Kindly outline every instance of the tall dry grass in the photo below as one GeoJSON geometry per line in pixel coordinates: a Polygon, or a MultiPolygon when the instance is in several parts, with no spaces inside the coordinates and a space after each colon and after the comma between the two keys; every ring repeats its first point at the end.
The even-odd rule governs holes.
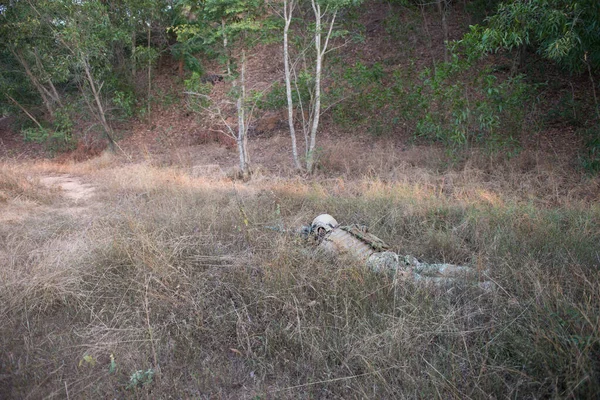
{"type": "Polygon", "coordinates": [[[48,204],[57,199],[56,192],[42,185],[36,175],[17,165],[12,163],[4,163],[0,162],[0,204],[5,204],[10,201],[29,201],[44,204],[48,204]]]}
{"type": "MultiPolygon", "coordinates": [[[[364,179],[344,177],[309,180],[263,176],[248,184],[192,177],[181,170],[138,165],[119,165],[107,162],[59,167],[61,171],[88,176],[97,188],[87,212],[74,214],[55,209],[0,227],[2,267],[0,274],[0,393],[3,398],[507,398],[595,398],[600,392],[600,255],[600,209],[594,202],[564,193],[548,193],[534,182],[545,179],[543,173],[515,171],[493,181],[475,165],[440,173],[417,166],[396,166],[394,180],[367,175],[364,179]],[[499,289],[491,294],[466,285],[443,289],[396,283],[344,257],[335,259],[321,256],[299,238],[264,229],[271,225],[296,226],[327,210],[343,223],[364,223],[401,253],[409,253],[428,261],[466,263],[489,270],[499,289]],[[140,387],[128,387],[134,371],[154,369],[152,381],[140,387]],[[522,192],[513,190],[520,172],[522,192]]],[[[38,171],[55,171],[50,164],[28,168],[38,171]]]]}

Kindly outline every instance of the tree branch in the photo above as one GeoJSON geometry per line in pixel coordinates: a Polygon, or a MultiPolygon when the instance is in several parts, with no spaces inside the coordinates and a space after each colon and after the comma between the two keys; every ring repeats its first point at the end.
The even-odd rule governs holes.
{"type": "Polygon", "coordinates": [[[19,107],[42,131],[44,128],[42,126],[32,114],[27,111],[24,107],[13,98],[9,95],[5,93],[5,95],[19,107]]]}

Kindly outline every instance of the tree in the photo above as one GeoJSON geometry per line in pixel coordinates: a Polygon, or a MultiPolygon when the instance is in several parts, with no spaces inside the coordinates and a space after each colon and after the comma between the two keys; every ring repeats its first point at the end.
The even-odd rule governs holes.
{"type": "MultiPolygon", "coordinates": [[[[236,132],[223,116],[223,112],[218,104],[212,109],[203,106],[202,109],[220,117],[227,129],[224,133],[233,137],[237,143],[239,158],[239,166],[243,177],[248,178],[251,173],[247,134],[252,113],[247,111],[246,80],[245,72],[246,66],[246,50],[255,43],[256,36],[260,36],[263,31],[263,24],[260,16],[264,2],[260,0],[247,1],[237,0],[206,0],[197,11],[196,18],[174,28],[181,43],[202,43],[207,50],[217,47],[216,55],[225,63],[228,75],[234,84],[232,93],[235,98],[235,105],[237,117],[237,127],[236,132]],[[239,63],[240,69],[236,70],[239,63]]],[[[206,97],[206,95],[192,91],[187,93],[195,96],[206,97]]]]}
{"type": "Polygon", "coordinates": [[[462,41],[478,54],[493,52],[519,50],[530,47],[543,57],[552,61],[571,72],[596,71],[600,70],[600,3],[596,0],[532,0],[528,1],[512,0],[500,4],[496,13],[488,19],[485,26],[474,26],[462,41]]]}
{"type": "Polygon", "coordinates": [[[99,1],[89,1],[78,3],[73,3],[69,0],[65,0],[63,4],[66,9],[64,13],[64,19],[59,23],[65,27],[60,31],[55,31],[55,38],[61,44],[72,54],[74,62],[73,70],[80,79],[76,79],[90,111],[98,121],[101,126],[110,146],[114,150],[115,142],[112,129],[107,117],[106,101],[102,94],[102,90],[112,71],[110,60],[110,46],[113,40],[122,38],[125,33],[111,23],[105,5],[99,1]],[[87,100],[86,93],[91,94],[91,99],[87,100]]]}
{"type": "Polygon", "coordinates": [[[165,0],[124,0],[124,12],[117,24],[120,27],[126,32],[128,32],[131,38],[131,75],[135,80],[138,65],[146,69],[146,83],[147,111],[149,115],[151,110],[152,71],[153,66],[159,55],[162,49],[161,46],[153,46],[153,29],[156,24],[160,25],[159,32],[164,31],[160,24],[168,13],[169,8],[165,0]],[[144,45],[138,45],[138,38],[146,39],[144,45]]]}
{"type": "Polygon", "coordinates": [[[335,22],[338,10],[335,3],[332,6],[330,11],[329,6],[331,5],[327,4],[322,8],[318,0],[311,0],[311,5],[313,9],[315,21],[315,26],[314,41],[316,54],[315,61],[315,67],[314,104],[310,136],[310,142],[306,159],[306,167],[309,172],[313,172],[315,158],[316,136],[319,124],[321,108],[321,86],[322,66],[324,58],[335,22]],[[327,29],[323,42],[323,26],[327,29]]]}
{"type": "MultiPolygon", "coordinates": [[[[298,73],[295,66],[296,62],[292,63],[290,59],[289,42],[289,32],[294,10],[299,5],[298,0],[284,0],[283,4],[284,10],[284,36],[283,51],[289,126],[292,143],[293,160],[297,169],[302,167],[298,156],[294,123],[294,98],[291,88],[293,79],[301,117],[303,121],[302,126],[305,139],[305,151],[306,169],[309,173],[313,172],[315,163],[316,138],[318,131],[321,113],[321,105],[322,101],[321,86],[325,55],[330,51],[329,47],[330,41],[336,32],[334,29],[338,12],[343,8],[359,4],[360,0],[310,0],[313,22],[312,33],[314,48],[314,72],[302,71],[305,75],[309,73],[312,77],[312,84],[310,90],[310,100],[308,106],[308,119],[305,118],[304,107],[298,81],[298,73]]],[[[300,54],[305,54],[308,49],[301,49],[300,54]]]]}
{"type": "MultiPolygon", "coordinates": [[[[56,12],[56,4],[45,1],[34,1],[10,1],[0,16],[0,34],[3,38],[0,46],[7,57],[11,57],[20,66],[30,85],[34,88],[42,102],[50,121],[54,121],[56,110],[63,107],[62,100],[56,85],[67,81],[69,77],[69,67],[68,52],[56,47],[53,37],[52,27],[47,23],[47,14],[56,12]],[[38,11],[44,9],[44,13],[38,11]]],[[[2,91],[6,97],[16,104],[32,119],[32,113],[28,111],[17,101],[22,93],[14,88],[4,87],[2,91]]],[[[10,71],[4,70],[3,75],[8,75],[10,71]]]]}
{"type": "Polygon", "coordinates": [[[293,161],[296,169],[300,170],[303,168],[298,155],[296,135],[294,124],[294,108],[291,84],[291,74],[289,50],[289,31],[291,22],[293,17],[293,13],[297,5],[297,0],[283,0],[284,15],[283,48],[285,82],[286,86],[286,94],[288,113],[288,122],[292,145],[292,151],[293,161]]]}
{"type": "Polygon", "coordinates": [[[460,41],[472,57],[479,57],[485,53],[516,50],[514,58],[512,71],[514,75],[523,58],[528,47],[535,49],[542,57],[555,62],[560,67],[572,73],[587,72],[590,80],[596,116],[600,120],[600,111],[594,74],[600,71],[600,2],[596,0],[536,0],[524,1],[512,0],[500,4],[496,13],[488,19],[486,27],[478,26],[471,27],[471,31],[460,41]]]}
{"type": "Polygon", "coordinates": [[[449,56],[447,47],[447,43],[449,39],[449,33],[447,19],[450,6],[450,0],[437,0],[437,7],[440,14],[444,39],[444,62],[449,62],[449,56]]]}
{"type": "Polygon", "coordinates": [[[109,112],[119,106],[132,109],[133,96],[128,96],[124,105],[123,96],[116,100],[116,96],[130,87],[135,69],[136,62],[143,61],[148,68],[148,94],[150,90],[152,62],[158,54],[156,41],[152,42],[152,29],[165,13],[167,8],[165,0],[126,0],[111,2],[100,0],[77,1],[73,0],[20,0],[7,2],[0,10],[0,33],[5,40],[0,42],[0,52],[3,56],[2,63],[11,67],[0,71],[0,95],[27,115],[39,127],[42,137],[48,129],[58,129],[67,125],[71,126],[69,114],[73,107],[63,107],[83,99],[111,145],[114,144],[109,112]],[[46,116],[41,116],[26,103],[43,103],[46,116]],[[146,46],[137,46],[135,38],[141,29],[147,40],[146,46]],[[31,93],[36,93],[39,101],[32,99],[31,93]]]}

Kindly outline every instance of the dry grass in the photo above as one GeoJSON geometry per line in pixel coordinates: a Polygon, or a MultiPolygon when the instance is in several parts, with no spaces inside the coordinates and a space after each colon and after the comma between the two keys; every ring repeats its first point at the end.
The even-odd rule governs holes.
{"type": "MultiPolygon", "coordinates": [[[[265,175],[247,184],[191,176],[186,169],[121,164],[107,157],[81,164],[14,167],[17,175],[25,172],[77,174],[95,183],[96,194],[89,212],[79,216],[52,210],[0,227],[0,319],[0,398],[348,398],[594,398],[600,393],[600,273],[600,208],[581,192],[586,179],[564,181],[562,173],[536,164],[524,170],[503,165],[487,171],[485,162],[437,172],[431,163],[410,165],[407,158],[378,166],[361,177],[349,170],[332,179],[326,171],[314,181],[265,175]],[[490,294],[468,286],[442,290],[411,285],[395,286],[391,279],[373,273],[347,259],[320,259],[302,240],[263,229],[265,225],[298,226],[326,210],[345,223],[364,223],[398,250],[431,261],[466,263],[489,269],[500,289],[490,294]],[[127,388],[132,373],[151,368],[157,373],[144,387],[127,388]],[[117,370],[109,372],[111,354],[117,370]]],[[[330,160],[330,167],[353,168],[342,161],[330,160]]],[[[25,187],[22,195],[33,196],[37,189],[25,187]]]]}
{"type": "Polygon", "coordinates": [[[8,163],[0,163],[0,204],[9,202],[23,200],[45,204],[49,204],[57,198],[56,192],[49,189],[41,184],[37,176],[26,169],[17,165],[8,163]]]}

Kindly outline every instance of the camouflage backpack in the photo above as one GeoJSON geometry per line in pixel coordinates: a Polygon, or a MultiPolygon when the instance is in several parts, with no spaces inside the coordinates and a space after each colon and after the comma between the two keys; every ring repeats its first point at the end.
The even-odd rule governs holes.
{"type": "Polygon", "coordinates": [[[389,250],[389,246],[381,239],[374,235],[368,232],[368,228],[363,225],[354,224],[347,226],[340,226],[339,228],[347,232],[351,235],[367,245],[377,252],[381,252],[389,250]]]}

